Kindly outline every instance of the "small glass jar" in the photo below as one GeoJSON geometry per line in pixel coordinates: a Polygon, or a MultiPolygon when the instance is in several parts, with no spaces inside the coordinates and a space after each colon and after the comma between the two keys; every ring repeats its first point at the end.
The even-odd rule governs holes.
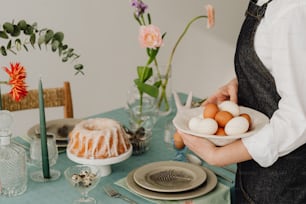
{"type": "Polygon", "coordinates": [[[142,127],[140,127],[140,128],[133,132],[130,130],[125,129],[128,136],[129,140],[133,147],[133,155],[140,155],[148,151],[150,147],[150,142],[152,138],[152,131],[147,129],[147,130],[142,127]]]}
{"type": "Polygon", "coordinates": [[[13,118],[10,112],[5,110],[0,110],[0,196],[9,197],[17,196],[22,194],[26,191],[27,187],[27,180],[26,157],[26,153],[24,149],[12,143],[11,144],[11,139],[12,133],[10,127],[13,121],[13,118]]]}

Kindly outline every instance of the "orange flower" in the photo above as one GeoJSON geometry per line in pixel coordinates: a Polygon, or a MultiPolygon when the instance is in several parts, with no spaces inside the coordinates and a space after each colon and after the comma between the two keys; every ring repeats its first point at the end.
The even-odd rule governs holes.
{"type": "Polygon", "coordinates": [[[207,22],[207,28],[209,29],[213,27],[215,23],[215,13],[214,9],[212,5],[206,5],[207,15],[207,19],[208,17],[207,22]]]}
{"type": "Polygon", "coordinates": [[[10,69],[6,67],[4,67],[5,72],[9,75],[10,79],[8,83],[8,84],[12,86],[10,93],[10,94],[14,100],[18,102],[19,101],[23,99],[27,94],[27,87],[25,82],[26,74],[25,68],[18,63],[12,64],[14,63],[10,63],[10,69]]]}

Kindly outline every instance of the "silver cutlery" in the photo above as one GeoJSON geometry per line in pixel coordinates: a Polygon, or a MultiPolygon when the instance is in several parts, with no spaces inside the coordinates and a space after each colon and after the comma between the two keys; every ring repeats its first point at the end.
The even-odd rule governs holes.
{"type": "Polygon", "coordinates": [[[235,183],[233,182],[235,181],[221,174],[206,166],[204,166],[214,172],[217,176],[231,183],[235,183]]]}
{"type": "Polygon", "coordinates": [[[131,204],[137,204],[137,202],[135,202],[135,201],[131,199],[126,196],[123,195],[116,190],[112,187],[109,185],[107,185],[103,187],[104,190],[108,196],[115,198],[119,198],[131,204]]]}
{"type": "MultiPolygon", "coordinates": [[[[187,162],[192,163],[198,165],[200,165],[201,166],[203,162],[202,161],[200,158],[193,154],[186,154],[186,156],[187,162]]],[[[226,177],[226,176],[219,173],[212,169],[213,168],[208,167],[208,165],[202,165],[205,167],[214,172],[216,175],[217,176],[231,183],[235,183],[233,182],[235,181],[230,178],[226,177]]],[[[222,167],[221,168],[228,170],[230,169],[222,167]]]]}

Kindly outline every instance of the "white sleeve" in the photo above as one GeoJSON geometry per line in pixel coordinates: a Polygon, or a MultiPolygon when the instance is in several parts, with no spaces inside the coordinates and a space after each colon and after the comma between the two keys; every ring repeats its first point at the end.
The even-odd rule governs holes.
{"type": "Polygon", "coordinates": [[[278,20],[273,23],[271,38],[271,72],[275,79],[277,90],[282,99],[279,102],[279,109],[275,111],[268,125],[254,135],[246,138],[242,139],[243,143],[254,160],[260,165],[264,167],[271,166],[278,158],[287,154],[293,151],[302,145],[306,143],[306,55],[306,3],[301,3],[301,5],[288,9],[288,12],[282,14],[278,20]]]}

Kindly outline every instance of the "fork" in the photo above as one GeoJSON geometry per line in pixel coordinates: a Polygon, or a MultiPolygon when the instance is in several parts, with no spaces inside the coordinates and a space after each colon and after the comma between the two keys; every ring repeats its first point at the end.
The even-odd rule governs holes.
{"type": "Polygon", "coordinates": [[[115,198],[119,198],[131,204],[137,204],[137,202],[135,202],[135,201],[131,199],[126,196],[123,195],[117,191],[109,185],[107,185],[103,187],[104,190],[108,196],[115,198]]]}

